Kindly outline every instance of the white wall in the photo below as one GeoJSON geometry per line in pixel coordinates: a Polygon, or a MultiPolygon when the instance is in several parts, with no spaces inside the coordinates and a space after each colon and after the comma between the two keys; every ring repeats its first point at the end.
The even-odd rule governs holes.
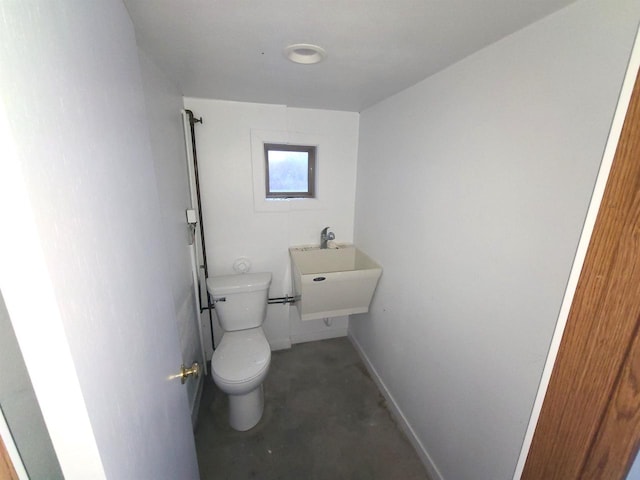
{"type": "Polygon", "coordinates": [[[599,165],[640,14],[640,4],[625,0],[588,0],[577,3],[517,33],[361,113],[355,236],[356,243],[385,267],[369,314],[351,317],[350,334],[371,363],[434,465],[445,479],[505,479],[513,473],[599,165]]]}
{"type": "MultiPolygon", "coordinates": [[[[163,231],[160,239],[165,243],[165,257],[169,264],[168,271],[180,341],[183,363],[190,366],[194,360],[202,364],[204,360],[201,352],[198,323],[200,315],[196,310],[191,263],[191,238],[185,212],[191,205],[185,149],[185,143],[181,113],[182,107],[182,96],[176,86],[163,74],[146,54],[139,50],[139,55],[145,96],[150,138],[163,222],[163,231]]],[[[188,382],[186,386],[190,407],[195,416],[198,403],[198,386],[202,384],[202,376],[198,382],[188,382]]]]}
{"type": "MultiPolygon", "coordinates": [[[[210,276],[233,273],[232,264],[237,257],[248,257],[253,264],[252,271],[268,271],[274,274],[269,296],[276,297],[292,294],[288,246],[318,243],[321,229],[329,225],[339,242],[352,243],[355,193],[358,127],[359,116],[355,113],[291,108],[285,106],[186,98],[183,103],[198,117],[203,116],[203,124],[196,126],[201,195],[210,276]],[[266,211],[254,199],[252,160],[252,131],[254,138],[278,138],[308,138],[318,140],[318,200],[310,208],[299,203],[266,211]]],[[[264,328],[272,348],[287,348],[291,343],[346,334],[347,317],[336,318],[330,328],[321,320],[301,322],[294,307],[270,304],[264,328]]]]}
{"type": "Polygon", "coordinates": [[[199,478],[185,388],[175,381],[169,382],[169,374],[177,372],[180,362],[174,306],[161,217],[134,31],[123,3],[108,0],[92,2],[0,2],[0,45],[2,116],[2,158],[0,165],[0,219],[4,221],[0,245],[0,286],[65,478],[199,478]]]}

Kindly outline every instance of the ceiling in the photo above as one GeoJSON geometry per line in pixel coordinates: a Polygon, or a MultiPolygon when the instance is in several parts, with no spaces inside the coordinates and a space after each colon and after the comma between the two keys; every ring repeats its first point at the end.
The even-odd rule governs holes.
{"type": "Polygon", "coordinates": [[[410,86],[486,46],[562,8],[576,0],[153,0],[124,0],[136,29],[138,44],[177,85],[185,96],[286,105],[300,107],[360,111],[410,86]],[[296,65],[285,58],[283,48],[294,43],[318,44],[326,50],[328,58],[316,65],[296,65]]]}

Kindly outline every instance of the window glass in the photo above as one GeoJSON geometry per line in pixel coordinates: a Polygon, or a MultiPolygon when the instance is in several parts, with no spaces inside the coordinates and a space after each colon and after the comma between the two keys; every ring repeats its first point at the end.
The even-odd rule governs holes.
{"type": "Polygon", "coordinates": [[[314,198],[315,147],[310,146],[271,144],[265,144],[266,173],[265,177],[266,183],[266,198],[314,198]]]}
{"type": "Polygon", "coordinates": [[[308,188],[308,152],[276,151],[269,151],[268,157],[269,181],[269,192],[306,192],[308,188]]]}

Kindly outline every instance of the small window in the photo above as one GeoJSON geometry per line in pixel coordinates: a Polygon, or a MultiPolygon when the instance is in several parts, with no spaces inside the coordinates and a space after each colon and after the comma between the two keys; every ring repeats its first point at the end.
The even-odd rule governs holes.
{"type": "Polygon", "coordinates": [[[315,198],[315,170],[316,146],[309,146],[278,144],[264,144],[265,157],[266,163],[265,167],[266,193],[266,198],[315,198]]]}

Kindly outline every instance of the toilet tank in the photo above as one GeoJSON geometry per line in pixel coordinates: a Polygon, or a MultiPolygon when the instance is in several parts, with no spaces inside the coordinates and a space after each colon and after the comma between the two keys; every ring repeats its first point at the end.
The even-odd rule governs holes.
{"type": "Polygon", "coordinates": [[[221,327],[226,331],[234,331],[255,328],[261,325],[265,319],[269,288],[271,281],[271,273],[248,273],[232,275],[216,276],[207,279],[207,288],[212,297],[221,327]]]}

